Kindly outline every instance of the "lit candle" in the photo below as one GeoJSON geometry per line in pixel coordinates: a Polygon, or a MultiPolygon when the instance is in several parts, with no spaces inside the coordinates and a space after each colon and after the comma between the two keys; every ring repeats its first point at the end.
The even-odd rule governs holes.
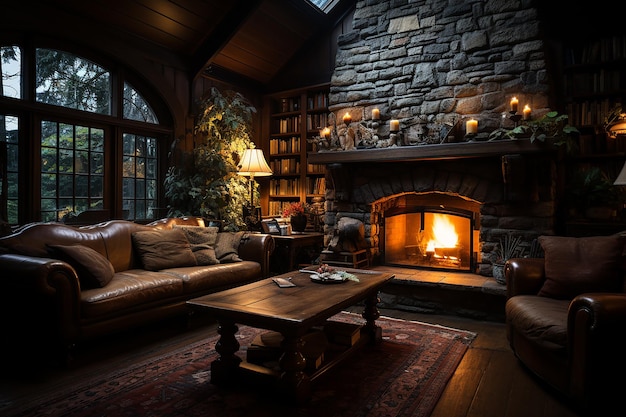
{"type": "Polygon", "coordinates": [[[471,119],[466,122],[466,134],[477,134],[478,128],[478,121],[474,119],[471,119]]]}
{"type": "Polygon", "coordinates": [[[373,110],[372,108],[372,119],[375,120],[379,120],[380,118],[380,110],[378,108],[374,108],[373,110]]]}
{"type": "Polygon", "coordinates": [[[531,116],[531,108],[527,105],[526,104],[523,110],[523,119],[526,120],[530,120],[531,116]]]}
{"type": "Polygon", "coordinates": [[[511,113],[512,112],[517,114],[519,101],[518,101],[517,97],[513,97],[510,102],[511,113]]]}
{"type": "Polygon", "coordinates": [[[398,132],[399,130],[399,120],[393,119],[394,120],[390,120],[390,131],[393,132],[398,132]]]}
{"type": "Polygon", "coordinates": [[[322,131],[322,137],[326,139],[327,138],[330,136],[330,129],[327,127],[325,127],[322,131]]]}
{"type": "Polygon", "coordinates": [[[352,119],[349,113],[347,112],[346,112],[343,117],[343,121],[346,125],[351,123],[352,119]]]}

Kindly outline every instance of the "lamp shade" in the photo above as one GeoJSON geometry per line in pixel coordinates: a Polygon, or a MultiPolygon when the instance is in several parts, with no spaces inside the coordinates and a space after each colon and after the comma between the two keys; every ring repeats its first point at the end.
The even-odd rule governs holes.
{"type": "Polygon", "coordinates": [[[625,163],[620,172],[618,176],[614,182],[613,185],[626,185],[626,163],[625,163]]]}
{"type": "Polygon", "coordinates": [[[253,177],[260,176],[269,176],[273,174],[265,159],[261,149],[245,149],[238,166],[238,175],[253,177]]]}

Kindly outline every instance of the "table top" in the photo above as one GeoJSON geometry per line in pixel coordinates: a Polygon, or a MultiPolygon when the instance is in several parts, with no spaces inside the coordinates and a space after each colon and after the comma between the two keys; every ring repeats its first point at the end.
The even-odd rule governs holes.
{"type": "Polygon", "coordinates": [[[349,280],[341,283],[320,283],[311,281],[309,273],[295,271],[274,277],[290,278],[295,287],[281,288],[269,278],[242,286],[192,299],[187,302],[190,307],[211,312],[220,320],[226,319],[233,322],[283,332],[291,330],[300,333],[377,292],[383,285],[393,278],[394,274],[348,268],[344,270],[358,276],[359,282],[349,280]]]}

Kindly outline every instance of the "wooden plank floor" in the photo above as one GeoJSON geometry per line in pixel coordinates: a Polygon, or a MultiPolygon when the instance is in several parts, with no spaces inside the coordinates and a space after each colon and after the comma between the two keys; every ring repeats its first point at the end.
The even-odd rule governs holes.
{"type": "MultiPolygon", "coordinates": [[[[560,398],[529,375],[513,355],[506,340],[504,324],[499,322],[483,321],[456,316],[419,313],[388,309],[381,309],[381,315],[436,324],[475,332],[477,336],[448,384],[431,417],[579,417],[560,398]]],[[[0,373],[0,403],[15,401],[27,401],[29,393],[36,392],[41,393],[71,382],[76,378],[93,376],[110,368],[126,366],[140,359],[144,359],[163,353],[163,349],[173,349],[206,337],[207,326],[193,326],[190,330],[180,331],[180,325],[171,330],[160,324],[158,330],[124,333],[122,342],[116,338],[107,343],[102,343],[87,349],[78,355],[76,367],[68,370],[53,369],[33,379],[26,376],[22,379],[7,377],[4,372],[0,373]]],[[[348,310],[358,313],[362,313],[362,307],[356,306],[348,310]]],[[[209,323],[213,332],[216,328],[214,323],[209,323]]]]}
{"type": "Polygon", "coordinates": [[[509,348],[503,323],[476,320],[454,316],[426,314],[385,309],[380,311],[382,315],[410,320],[414,320],[471,331],[478,334],[450,380],[431,417],[580,417],[577,413],[557,394],[534,378],[520,363],[509,348]]]}

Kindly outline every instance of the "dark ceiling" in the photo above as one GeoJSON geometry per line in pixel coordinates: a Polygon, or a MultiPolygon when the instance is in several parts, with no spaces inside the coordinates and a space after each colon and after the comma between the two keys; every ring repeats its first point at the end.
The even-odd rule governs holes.
{"type": "Polygon", "coordinates": [[[328,16],[305,0],[39,0],[17,0],[9,9],[14,8],[18,16],[28,13],[31,19],[48,19],[49,24],[59,24],[61,31],[68,31],[68,22],[78,22],[89,27],[141,42],[147,42],[155,48],[164,49],[178,58],[188,70],[192,78],[205,74],[242,78],[261,85],[267,85],[300,49],[317,34],[328,31],[354,2],[353,0],[340,0],[328,16]],[[50,12],[64,17],[50,21],[50,12]]]}

